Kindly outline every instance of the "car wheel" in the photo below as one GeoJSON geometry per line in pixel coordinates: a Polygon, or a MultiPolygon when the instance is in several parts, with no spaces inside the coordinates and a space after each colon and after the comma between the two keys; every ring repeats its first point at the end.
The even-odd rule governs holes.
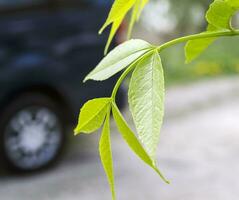
{"type": "Polygon", "coordinates": [[[63,146],[65,131],[64,119],[57,105],[49,97],[39,94],[26,94],[21,96],[7,106],[0,119],[0,128],[2,135],[3,150],[5,159],[8,165],[15,169],[23,171],[30,171],[42,168],[47,166],[57,158],[63,146]]]}

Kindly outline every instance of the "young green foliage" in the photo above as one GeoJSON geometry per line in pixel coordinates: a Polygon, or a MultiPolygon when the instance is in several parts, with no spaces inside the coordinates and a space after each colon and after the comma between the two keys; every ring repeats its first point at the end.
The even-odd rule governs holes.
{"type": "Polygon", "coordinates": [[[239,1],[237,0],[224,0],[228,3],[229,3],[230,6],[237,10],[239,7],[239,1]]]}
{"type": "Polygon", "coordinates": [[[224,0],[216,0],[210,7],[206,15],[206,20],[207,18],[208,23],[212,25],[218,29],[232,29],[230,21],[231,17],[233,16],[235,11],[229,4],[229,3],[224,0]],[[222,12],[223,14],[223,15],[221,14],[222,12]]]}
{"type": "Polygon", "coordinates": [[[102,27],[99,32],[101,34],[104,30],[105,28],[111,24],[112,24],[111,30],[110,33],[105,49],[105,55],[108,51],[108,49],[113,38],[116,33],[116,32],[123,20],[125,16],[132,7],[133,7],[136,0],[115,0],[107,19],[105,23],[102,27]]]}
{"type": "Polygon", "coordinates": [[[99,32],[101,34],[104,30],[105,28],[111,24],[112,24],[111,30],[110,33],[105,49],[105,54],[107,53],[112,40],[121,24],[126,15],[131,9],[133,10],[132,13],[131,20],[129,28],[129,32],[128,36],[130,37],[132,29],[136,20],[138,19],[142,10],[148,2],[148,0],[115,0],[115,1],[111,9],[107,19],[103,26],[102,27],[99,32]]]}
{"type": "MultiPolygon", "coordinates": [[[[233,27],[231,25],[231,20],[232,18],[239,9],[239,5],[238,0],[215,0],[210,6],[210,7],[206,14],[206,18],[208,23],[208,28],[207,33],[212,32],[216,33],[224,30],[233,31],[233,27]]],[[[215,38],[207,38],[195,40],[192,40],[187,43],[185,47],[186,62],[188,63],[192,61],[200,55],[209,45],[215,41],[218,37],[213,37],[215,38]]]]}
{"type": "Polygon", "coordinates": [[[157,51],[154,52],[138,63],[132,75],[129,87],[129,104],[130,108],[135,124],[140,139],[149,155],[154,158],[159,140],[159,136],[164,114],[164,78],[162,65],[160,57],[157,51]]]}
{"type": "MultiPolygon", "coordinates": [[[[208,48],[210,44],[211,44],[218,38],[214,37],[211,37],[213,38],[207,38],[199,39],[188,41],[186,45],[185,46],[186,63],[189,63],[195,59],[204,51],[208,48]]],[[[207,29],[207,30],[208,31],[203,33],[212,32],[216,31],[216,28],[214,26],[210,25],[209,25],[207,29]]]]}
{"type": "Polygon", "coordinates": [[[94,99],[87,102],[82,108],[80,113],[79,120],[78,124],[74,131],[76,135],[82,132],[83,133],[91,133],[95,131],[100,128],[105,118],[108,108],[110,104],[111,100],[110,98],[100,98],[98,99],[94,99]]]}
{"type": "Polygon", "coordinates": [[[151,49],[154,47],[150,44],[142,40],[136,39],[132,39],[118,46],[109,53],[97,66],[93,71],[88,74],[84,80],[85,81],[92,79],[91,80],[101,81],[109,78],[117,73],[127,67],[134,61],[151,49]]]}
{"type": "Polygon", "coordinates": [[[123,117],[115,103],[113,103],[112,108],[113,115],[118,129],[123,138],[129,146],[135,153],[143,161],[157,172],[162,179],[163,180],[167,183],[169,183],[169,182],[162,174],[159,170],[156,165],[156,162],[148,154],[140,143],[135,135],[129,127],[127,123],[123,117]]]}
{"type": "MultiPolygon", "coordinates": [[[[127,144],[138,157],[158,173],[159,176],[167,183],[169,183],[156,166],[156,154],[164,112],[164,77],[163,68],[160,56],[161,51],[173,45],[184,42],[188,42],[185,47],[186,61],[190,62],[200,55],[205,49],[219,37],[228,36],[235,36],[239,35],[239,30],[235,30],[231,25],[232,16],[239,10],[239,0],[215,0],[211,5],[206,15],[208,26],[207,31],[202,33],[178,38],[156,47],[142,40],[130,40],[120,45],[114,49],[98,64],[94,70],[88,74],[84,81],[91,80],[102,81],[107,79],[119,72],[125,69],[116,83],[110,98],[101,98],[88,101],[81,110],[79,118],[79,122],[75,130],[75,134],[94,132],[104,124],[99,144],[99,151],[102,163],[108,179],[112,194],[112,199],[115,200],[114,175],[110,136],[110,117],[111,109],[119,132],[127,144]],[[129,105],[137,131],[136,136],[131,130],[119,110],[115,102],[116,95],[119,88],[125,78],[133,70],[130,82],[128,95],[129,105]]],[[[133,8],[129,31],[129,35],[143,8],[147,4],[148,0],[116,0],[111,10],[107,20],[101,31],[110,24],[112,24],[111,32],[109,38],[106,49],[107,49],[113,37],[125,16],[128,11],[133,8]]]]}
{"type": "Polygon", "coordinates": [[[156,165],[155,159],[148,154],[144,149],[144,148],[140,143],[137,138],[128,126],[126,122],[118,109],[118,108],[114,102],[111,98],[100,98],[89,101],[85,104],[81,110],[79,119],[79,123],[75,131],[76,134],[82,132],[86,133],[90,133],[98,129],[104,123],[99,143],[99,152],[102,164],[106,174],[111,189],[112,195],[112,199],[114,200],[116,199],[115,190],[114,177],[113,162],[111,146],[110,131],[110,119],[111,107],[112,109],[114,118],[118,129],[122,136],[126,142],[135,153],[148,165],[153,168],[160,177],[167,183],[169,182],[162,174],[156,165]]]}

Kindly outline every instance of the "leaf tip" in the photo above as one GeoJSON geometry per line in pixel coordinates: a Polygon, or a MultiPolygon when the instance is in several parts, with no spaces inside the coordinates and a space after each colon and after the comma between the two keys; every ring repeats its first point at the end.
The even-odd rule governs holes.
{"type": "Polygon", "coordinates": [[[92,70],[83,80],[83,83],[85,83],[90,80],[92,80],[91,74],[92,70]]]}
{"type": "Polygon", "coordinates": [[[160,177],[166,184],[170,184],[170,181],[167,179],[165,177],[160,171],[157,167],[155,163],[154,165],[154,169],[160,177]]]}
{"type": "Polygon", "coordinates": [[[76,136],[80,134],[79,128],[77,126],[74,130],[74,136],[76,136]]]}
{"type": "Polygon", "coordinates": [[[109,24],[106,22],[100,29],[98,32],[98,34],[102,34],[105,29],[109,24]]]}
{"type": "Polygon", "coordinates": [[[98,32],[99,35],[101,35],[103,31],[102,27],[98,32]]]}
{"type": "Polygon", "coordinates": [[[89,80],[88,76],[84,78],[83,83],[87,82],[89,80]]]}
{"type": "Polygon", "coordinates": [[[172,183],[168,180],[165,180],[165,183],[169,185],[172,183]]]}

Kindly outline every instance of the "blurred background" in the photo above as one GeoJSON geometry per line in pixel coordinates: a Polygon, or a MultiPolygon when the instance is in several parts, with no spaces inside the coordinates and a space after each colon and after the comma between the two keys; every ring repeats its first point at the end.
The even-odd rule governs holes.
{"type": "MultiPolygon", "coordinates": [[[[97,32],[106,18],[112,2],[108,0],[0,0],[0,132],[0,199],[7,200],[99,200],[111,199],[110,192],[105,175],[98,156],[98,143],[100,132],[90,135],[73,136],[73,128],[76,124],[79,110],[85,101],[98,97],[109,96],[118,76],[104,82],[94,82],[82,83],[83,78],[101,60],[108,33],[98,36],[97,32]]],[[[165,185],[156,174],[139,160],[129,149],[117,132],[114,123],[112,123],[112,143],[115,166],[116,188],[118,199],[159,200],[215,200],[238,200],[239,150],[239,79],[237,75],[239,71],[239,37],[221,38],[207,49],[198,59],[189,64],[185,64],[183,45],[178,45],[165,50],[162,54],[166,80],[166,113],[157,156],[160,168],[171,181],[171,185],[165,185]]],[[[133,37],[144,39],[154,44],[160,44],[173,38],[204,31],[207,26],[204,15],[211,1],[205,0],[192,1],[188,0],[151,0],[145,9],[139,22],[134,29],[133,37]]],[[[133,122],[127,107],[127,87],[129,80],[126,80],[118,95],[118,103],[128,121],[133,129],[133,122]]],[[[112,47],[124,41],[127,29],[126,19],[113,42],[112,47]]],[[[233,18],[234,27],[238,27],[238,15],[233,18]]]]}

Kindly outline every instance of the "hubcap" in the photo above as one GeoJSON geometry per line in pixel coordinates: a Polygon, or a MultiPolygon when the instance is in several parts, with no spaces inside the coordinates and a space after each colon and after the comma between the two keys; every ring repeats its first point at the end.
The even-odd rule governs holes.
{"type": "Polygon", "coordinates": [[[62,131],[59,119],[58,119],[57,115],[47,108],[35,106],[23,109],[14,115],[9,121],[6,127],[4,135],[5,137],[5,149],[9,159],[18,167],[26,170],[35,169],[41,167],[45,165],[55,157],[60,146],[62,139],[62,131]]]}

